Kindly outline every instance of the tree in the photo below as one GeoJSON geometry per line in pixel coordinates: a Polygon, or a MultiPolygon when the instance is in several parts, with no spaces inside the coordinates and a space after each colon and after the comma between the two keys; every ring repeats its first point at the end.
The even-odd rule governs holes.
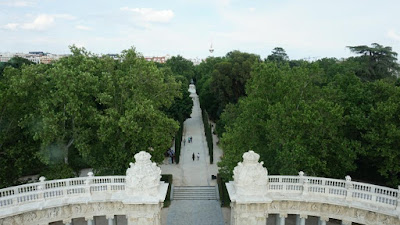
{"type": "Polygon", "coordinates": [[[210,118],[214,119],[218,119],[223,110],[228,103],[234,103],[238,102],[239,98],[245,95],[245,87],[247,80],[251,77],[250,73],[253,65],[261,61],[259,56],[257,55],[247,53],[243,53],[239,51],[234,51],[227,53],[225,60],[214,65],[214,69],[212,73],[212,79],[210,85],[210,89],[212,94],[216,95],[216,99],[218,103],[218,109],[215,115],[210,114],[210,118]]]}
{"type": "Polygon", "coordinates": [[[5,67],[10,66],[14,68],[21,68],[23,64],[24,65],[30,65],[35,64],[31,61],[30,61],[27,59],[17,56],[13,57],[9,60],[9,61],[5,63],[1,62],[0,65],[0,78],[1,78],[4,68],[7,68],[5,67]]]}
{"type": "Polygon", "coordinates": [[[222,115],[227,124],[227,128],[221,140],[224,151],[224,157],[219,165],[221,168],[220,172],[226,178],[230,179],[233,168],[240,160],[242,154],[250,149],[260,154],[261,159],[272,174],[296,174],[300,169],[311,175],[341,177],[347,172],[355,169],[354,163],[357,153],[357,143],[347,139],[343,132],[343,107],[323,97],[325,94],[323,89],[314,84],[316,78],[311,75],[317,73],[319,68],[310,68],[303,66],[299,68],[278,67],[274,64],[259,64],[254,69],[250,80],[246,87],[247,97],[241,99],[235,109],[231,109],[222,115]]]}
{"type": "Polygon", "coordinates": [[[361,63],[363,66],[358,72],[357,70],[357,75],[369,81],[374,80],[395,76],[397,76],[400,68],[397,62],[397,53],[393,51],[391,47],[387,46],[385,47],[377,43],[373,43],[371,47],[365,45],[355,46],[347,46],[352,52],[357,54],[361,54],[361,56],[353,59],[361,63]]]}
{"type": "Polygon", "coordinates": [[[272,54],[267,56],[266,62],[267,61],[274,62],[279,64],[282,63],[283,63],[289,60],[289,58],[284,49],[280,47],[276,47],[272,50],[272,54]]]}

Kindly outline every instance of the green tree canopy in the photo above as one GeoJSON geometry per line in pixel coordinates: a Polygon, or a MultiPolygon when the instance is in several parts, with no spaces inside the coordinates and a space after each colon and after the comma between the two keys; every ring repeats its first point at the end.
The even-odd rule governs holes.
{"type": "Polygon", "coordinates": [[[357,75],[369,81],[388,77],[397,76],[400,68],[397,62],[397,53],[393,51],[391,47],[387,46],[385,47],[377,43],[373,43],[370,47],[365,45],[355,46],[348,46],[348,48],[354,53],[362,55],[352,60],[360,62],[362,66],[358,72],[357,70],[357,75]]]}

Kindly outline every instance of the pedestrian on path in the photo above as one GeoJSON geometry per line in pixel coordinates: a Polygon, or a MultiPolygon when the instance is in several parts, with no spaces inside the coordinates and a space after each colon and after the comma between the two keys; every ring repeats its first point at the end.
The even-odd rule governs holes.
{"type": "Polygon", "coordinates": [[[186,138],[184,138],[184,145],[185,147],[186,139],[186,138]]]}
{"type": "Polygon", "coordinates": [[[200,156],[199,152],[198,154],[197,152],[197,160],[199,160],[200,156]]]}
{"type": "Polygon", "coordinates": [[[192,156],[193,162],[195,159],[195,154],[193,152],[192,156]]]}
{"type": "Polygon", "coordinates": [[[188,139],[188,143],[191,143],[190,138],[189,136],[188,139]]]}

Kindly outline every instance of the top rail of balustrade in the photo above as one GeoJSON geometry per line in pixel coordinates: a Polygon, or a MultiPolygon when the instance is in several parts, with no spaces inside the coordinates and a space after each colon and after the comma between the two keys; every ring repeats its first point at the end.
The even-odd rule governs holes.
{"type": "Polygon", "coordinates": [[[346,177],[346,180],[333,179],[329,178],[305,176],[292,176],[270,175],[268,178],[268,193],[280,193],[281,195],[290,194],[307,194],[307,197],[315,196],[316,197],[332,197],[340,199],[345,199],[353,202],[357,201],[361,203],[367,203],[379,206],[385,206],[393,208],[399,207],[400,203],[400,189],[396,189],[370,184],[351,181],[351,177],[346,177]]]}
{"type": "Polygon", "coordinates": [[[125,189],[125,176],[91,176],[87,177],[83,177],[56,180],[44,181],[39,182],[0,189],[0,208],[18,205],[46,199],[70,196],[72,195],[89,194],[92,192],[107,191],[121,191],[125,189]]]}

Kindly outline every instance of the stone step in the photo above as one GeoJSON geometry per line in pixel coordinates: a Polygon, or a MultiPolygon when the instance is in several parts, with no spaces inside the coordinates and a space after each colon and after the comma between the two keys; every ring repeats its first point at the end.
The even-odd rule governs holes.
{"type": "Polygon", "coordinates": [[[176,200],[217,200],[216,187],[212,186],[175,186],[173,189],[173,199],[176,200]]]}

